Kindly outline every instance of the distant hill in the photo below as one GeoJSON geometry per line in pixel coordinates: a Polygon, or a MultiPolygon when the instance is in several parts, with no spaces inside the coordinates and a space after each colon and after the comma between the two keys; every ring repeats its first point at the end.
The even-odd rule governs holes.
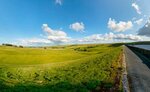
{"type": "Polygon", "coordinates": [[[138,41],[140,42],[136,42],[126,43],[128,45],[150,45],[150,41],[138,41]]]}
{"type": "Polygon", "coordinates": [[[11,44],[6,43],[5,45],[3,42],[2,46],[7,46],[14,47],[18,47],[23,48],[23,46],[19,45],[19,46],[11,44]]]}

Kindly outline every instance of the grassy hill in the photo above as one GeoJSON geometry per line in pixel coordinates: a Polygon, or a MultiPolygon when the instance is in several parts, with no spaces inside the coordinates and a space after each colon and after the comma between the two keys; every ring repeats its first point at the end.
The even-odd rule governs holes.
{"type": "Polygon", "coordinates": [[[7,46],[0,46],[0,87],[1,91],[0,92],[86,92],[98,90],[108,90],[112,89],[116,92],[120,90],[122,90],[121,87],[121,76],[122,62],[121,64],[122,47],[119,45],[108,45],[90,44],[88,45],[75,45],[63,46],[59,46],[40,48],[22,48],[7,46]]]}

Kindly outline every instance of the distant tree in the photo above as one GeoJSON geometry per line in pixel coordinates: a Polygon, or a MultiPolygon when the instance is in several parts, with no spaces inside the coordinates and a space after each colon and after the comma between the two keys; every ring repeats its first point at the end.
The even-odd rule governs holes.
{"type": "Polygon", "coordinates": [[[20,45],[19,47],[22,48],[24,47],[20,45]]]}
{"type": "Polygon", "coordinates": [[[8,46],[14,46],[11,44],[3,44],[1,45],[8,46]]]}

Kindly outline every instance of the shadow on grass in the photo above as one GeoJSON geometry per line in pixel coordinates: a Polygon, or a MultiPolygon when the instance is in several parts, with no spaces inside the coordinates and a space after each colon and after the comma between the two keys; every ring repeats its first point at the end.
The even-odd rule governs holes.
{"type": "MultiPolygon", "coordinates": [[[[88,92],[92,90],[95,90],[97,86],[98,86],[102,83],[101,82],[96,80],[92,80],[88,82],[83,82],[79,84],[72,84],[69,82],[62,82],[52,85],[48,84],[44,85],[40,85],[26,84],[28,85],[24,84],[18,84],[14,86],[10,87],[11,86],[6,86],[3,81],[0,81],[0,92],[88,92]]],[[[110,88],[113,86],[108,87],[110,88]]]]}
{"type": "Polygon", "coordinates": [[[29,85],[19,84],[11,87],[4,85],[2,81],[0,81],[0,92],[102,92],[100,91],[104,92],[122,92],[118,90],[116,91],[116,90],[114,91],[112,90],[114,86],[112,83],[105,83],[93,80],[91,81],[82,83],[75,85],[76,84],[72,84],[68,82],[61,82],[54,85],[48,85],[50,84],[44,85],[35,85],[31,84],[29,85]]]}

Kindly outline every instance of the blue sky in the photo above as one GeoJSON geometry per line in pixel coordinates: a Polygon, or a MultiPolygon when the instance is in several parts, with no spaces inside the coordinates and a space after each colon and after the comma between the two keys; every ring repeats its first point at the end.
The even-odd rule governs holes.
{"type": "Polygon", "coordinates": [[[25,45],[40,45],[38,44],[45,45],[57,44],[84,43],[94,43],[115,42],[134,41],[145,40],[145,36],[137,35],[138,29],[144,26],[148,19],[150,14],[150,5],[149,7],[150,0],[0,0],[0,43],[11,43],[25,45]]]}

